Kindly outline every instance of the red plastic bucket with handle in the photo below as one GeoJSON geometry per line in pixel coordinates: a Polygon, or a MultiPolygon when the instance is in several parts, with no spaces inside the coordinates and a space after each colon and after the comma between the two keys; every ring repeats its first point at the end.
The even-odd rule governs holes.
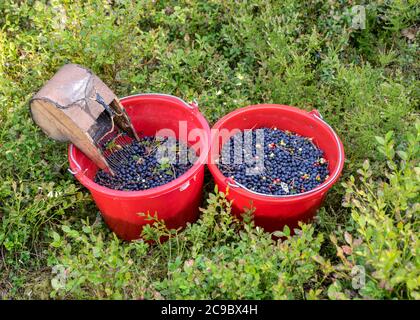
{"type": "Polygon", "coordinates": [[[254,217],[256,225],[261,226],[268,232],[282,229],[286,225],[292,229],[297,227],[299,221],[307,222],[314,216],[321,205],[327,192],[339,178],[344,164],[344,149],[341,141],[332,128],[323,120],[318,111],[307,112],[290,106],[271,104],[261,104],[238,109],[230,113],[218,121],[212,128],[212,139],[208,166],[220,190],[224,191],[228,188],[228,199],[233,200],[232,207],[233,213],[239,216],[248,208],[254,207],[254,217]],[[276,127],[282,130],[288,130],[307,137],[312,137],[315,144],[324,151],[325,157],[329,164],[329,176],[326,181],[314,189],[300,194],[282,196],[261,194],[248,189],[222,174],[215,163],[219,157],[222,144],[236,132],[231,130],[240,130],[262,128],[260,127],[276,127]]]}
{"type": "Polygon", "coordinates": [[[179,139],[185,142],[196,151],[198,159],[188,171],[176,179],[167,184],[147,190],[137,191],[120,191],[107,188],[95,183],[93,179],[99,168],[75,146],[71,144],[68,150],[70,169],[80,183],[89,190],[103,217],[108,226],[122,239],[130,240],[139,238],[143,225],[151,222],[144,219],[139,213],[157,214],[158,218],[164,220],[168,228],[177,228],[185,226],[187,222],[194,222],[198,217],[202,196],[202,189],[204,177],[204,165],[208,156],[210,136],[210,129],[207,121],[199,111],[196,104],[188,104],[177,97],[161,94],[142,94],[122,98],[121,102],[130,118],[137,133],[141,136],[152,136],[156,135],[165,136],[170,130],[179,139]]]}

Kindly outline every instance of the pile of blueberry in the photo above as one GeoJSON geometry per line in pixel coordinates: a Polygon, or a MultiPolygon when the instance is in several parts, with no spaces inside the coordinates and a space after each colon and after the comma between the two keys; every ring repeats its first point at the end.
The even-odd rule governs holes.
{"type": "Polygon", "coordinates": [[[173,138],[166,138],[162,139],[147,136],[129,144],[113,146],[114,150],[107,159],[113,169],[115,175],[113,176],[105,170],[98,170],[94,180],[98,184],[112,189],[119,190],[130,191],[145,190],[163,185],[177,178],[191,168],[196,159],[195,153],[183,143],[173,138]]]}
{"type": "Polygon", "coordinates": [[[229,177],[238,183],[253,191],[264,194],[281,196],[301,193],[311,190],[325,181],[329,177],[328,164],[321,149],[315,146],[311,139],[288,131],[283,131],[276,128],[261,128],[252,130],[247,130],[232,136],[228,142],[223,145],[220,159],[218,161],[218,167],[225,176],[229,177]]]}

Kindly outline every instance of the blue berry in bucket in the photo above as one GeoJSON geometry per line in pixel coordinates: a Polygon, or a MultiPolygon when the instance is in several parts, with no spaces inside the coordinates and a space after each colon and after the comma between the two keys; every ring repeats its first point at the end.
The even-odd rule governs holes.
{"type": "Polygon", "coordinates": [[[264,194],[281,196],[297,194],[312,190],[321,184],[327,179],[329,174],[328,163],[324,156],[324,152],[315,145],[311,138],[298,135],[289,131],[284,131],[277,128],[259,128],[261,129],[246,130],[231,137],[229,141],[223,145],[218,165],[222,173],[252,191],[264,194]]]}
{"type": "Polygon", "coordinates": [[[180,141],[173,138],[167,138],[161,139],[145,136],[138,141],[134,141],[128,144],[122,145],[109,155],[107,159],[114,171],[115,175],[113,176],[105,170],[98,170],[95,176],[94,181],[100,185],[116,190],[127,191],[135,191],[153,188],[169,183],[183,174],[190,169],[196,160],[196,156],[193,150],[180,141]]]}

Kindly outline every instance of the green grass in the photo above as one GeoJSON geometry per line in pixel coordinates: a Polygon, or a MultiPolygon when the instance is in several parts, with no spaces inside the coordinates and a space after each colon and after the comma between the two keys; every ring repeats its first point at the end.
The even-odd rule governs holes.
{"type": "Polygon", "coordinates": [[[365,298],[419,298],[420,274],[418,231],[418,191],[419,185],[418,148],[410,147],[416,141],[419,98],[418,20],[420,9],[416,1],[376,1],[366,6],[366,30],[351,29],[351,5],[346,1],[253,1],[247,4],[224,1],[115,1],[111,5],[106,1],[6,1],[0,4],[0,298],[262,298],[266,299],[365,298]],[[88,66],[120,96],[144,92],[170,93],[186,100],[198,99],[201,111],[211,123],[234,109],[257,103],[276,103],[293,105],[306,110],[317,108],[342,138],[346,152],[346,164],[341,181],[330,192],[313,225],[305,225],[297,235],[289,236],[286,229],[284,241],[276,242],[249,221],[244,228],[229,215],[230,209],[223,195],[213,191],[208,175],[206,196],[201,219],[179,234],[168,231],[159,223],[145,230],[145,238],[169,234],[172,239],[164,244],[150,245],[142,242],[122,243],[106,228],[88,192],[67,171],[66,146],[47,138],[30,118],[28,101],[62,64],[73,62],[88,66]],[[365,266],[367,276],[365,288],[352,288],[351,264],[365,266]],[[391,131],[392,139],[381,140],[383,153],[379,152],[376,137],[391,131]],[[405,151],[409,158],[400,153],[391,157],[393,149],[405,151]],[[370,165],[359,171],[366,158],[370,165]],[[373,191],[375,196],[364,198],[373,191]]]}

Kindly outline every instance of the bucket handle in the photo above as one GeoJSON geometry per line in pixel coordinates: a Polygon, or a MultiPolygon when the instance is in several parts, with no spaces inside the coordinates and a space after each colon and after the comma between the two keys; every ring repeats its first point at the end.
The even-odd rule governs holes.
{"type": "Polygon", "coordinates": [[[316,109],[314,109],[308,113],[316,117],[317,117],[325,122],[323,119],[323,117],[320,112],[316,109]]]}
{"type": "Polygon", "coordinates": [[[231,178],[226,178],[225,182],[226,182],[227,185],[231,187],[236,188],[240,187],[240,185],[235,181],[231,178]]]}
{"type": "Polygon", "coordinates": [[[70,152],[69,152],[72,162],[76,165],[77,169],[78,170],[74,171],[69,168],[68,167],[68,171],[73,175],[76,175],[82,172],[82,169],[80,165],[73,156],[73,152],[74,146],[72,143],[70,146],[70,152]]]}
{"type": "Polygon", "coordinates": [[[67,169],[68,171],[69,172],[73,175],[75,175],[79,172],[77,171],[73,171],[69,168],[67,169]]]}
{"type": "Polygon", "coordinates": [[[191,103],[188,104],[186,103],[187,106],[192,109],[195,110],[199,108],[198,101],[194,98],[191,103]]]}

